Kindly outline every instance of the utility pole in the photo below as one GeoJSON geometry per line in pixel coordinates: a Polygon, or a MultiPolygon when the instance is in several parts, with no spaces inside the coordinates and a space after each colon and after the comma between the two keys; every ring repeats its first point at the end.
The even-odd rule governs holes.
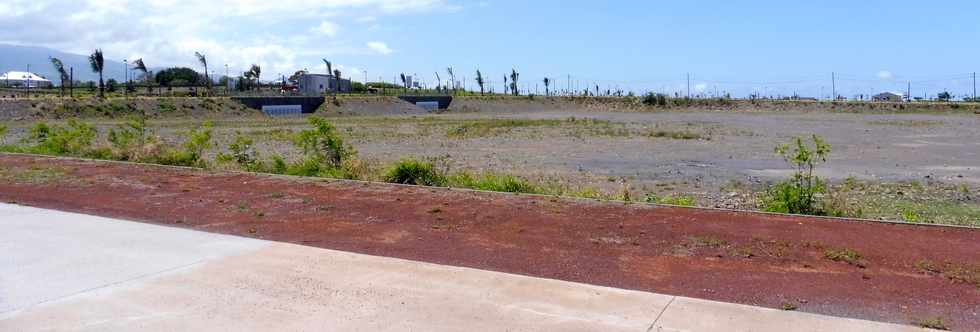
{"type": "Polygon", "coordinates": [[[974,72],[973,75],[973,97],[972,102],[978,102],[977,98],[976,85],[976,72],[974,72]]]}
{"type": "Polygon", "coordinates": [[[832,72],[832,101],[836,101],[837,100],[836,85],[836,76],[835,72],[832,72]]]}
{"type": "Polygon", "coordinates": [[[907,102],[911,102],[912,99],[911,94],[911,83],[909,80],[907,83],[907,92],[906,96],[907,102]]]}
{"type": "Polygon", "coordinates": [[[687,98],[689,99],[691,98],[690,85],[690,73],[687,73],[687,98]]]}
{"type": "Polygon", "coordinates": [[[70,86],[69,87],[70,97],[74,98],[73,97],[73,89],[74,85],[73,74],[73,67],[70,67],[70,75],[69,82],[70,86]]]}

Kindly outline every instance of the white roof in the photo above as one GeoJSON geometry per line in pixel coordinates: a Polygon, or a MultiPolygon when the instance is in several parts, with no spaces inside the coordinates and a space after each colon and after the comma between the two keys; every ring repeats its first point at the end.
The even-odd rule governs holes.
{"type": "Polygon", "coordinates": [[[51,81],[32,73],[26,72],[15,71],[11,71],[4,74],[0,75],[0,80],[24,80],[24,81],[28,80],[36,82],[49,82],[51,81]]]}

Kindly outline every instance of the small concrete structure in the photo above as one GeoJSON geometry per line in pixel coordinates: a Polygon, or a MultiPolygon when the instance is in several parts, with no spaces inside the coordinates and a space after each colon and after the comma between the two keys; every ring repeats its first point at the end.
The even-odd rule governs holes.
{"type": "Polygon", "coordinates": [[[0,249],[4,253],[0,261],[0,331],[412,331],[913,331],[922,331],[914,327],[769,309],[501,273],[314,248],[0,203],[0,249]]]}
{"type": "Polygon", "coordinates": [[[400,99],[431,111],[438,109],[448,109],[453,100],[453,96],[410,96],[406,95],[404,96],[399,96],[400,99]]]}
{"type": "Polygon", "coordinates": [[[11,71],[0,75],[0,86],[6,87],[25,88],[47,88],[53,86],[53,82],[35,74],[27,72],[11,71]]]}
{"type": "Polygon", "coordinates": [[[231,99],[241,103],[250,108],[266,111],[269,106],[287,106],[285,107],[274,107],[271,109],[281,110],[292,107],[300,107],[302,113],[313,113],[326,101],[325,97],[280,96],[282,97],[232,97],[231,99]]]}
{"type": "Polygon", "coordinates": [[[296,80],[299,88],[299,92],[304,95],[323,95],[331,92],[348,93],[352,91],[352,85],[350,79],[336,79],[333,75],[315,74],[306,74],[298,76],[296,80]]]}
{"type": "Polygon", "coordinates": [[[905,100],[903,95],[890,92],[884,92],[879,94],[872,96],[872,101],[887,102],[901,102],[905,100]]]}

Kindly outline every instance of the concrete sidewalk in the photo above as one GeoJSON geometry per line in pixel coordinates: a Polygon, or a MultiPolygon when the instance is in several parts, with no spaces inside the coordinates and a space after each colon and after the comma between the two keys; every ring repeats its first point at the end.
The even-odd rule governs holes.
{"type": "Polygon", "coordinates": [[[80,330],[91,331],[267,330],[302,331],[790,331],[919,331],[914,327],[775,310],[588,285],[290,245],[12,205],[0,203],[0,331],[80,330]]]}

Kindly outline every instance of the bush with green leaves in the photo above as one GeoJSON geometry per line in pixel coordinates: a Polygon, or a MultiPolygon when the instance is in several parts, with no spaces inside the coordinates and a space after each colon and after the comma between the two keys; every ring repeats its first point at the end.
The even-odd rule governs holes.
{"type": "Polygon", "coordinates": [[[668,100],[666,95],[662,94],[657,94],[652,92],[648,92],[650,93],[645,94],[642,100],[643,104],[650,106],[661,106],[659,107],[667,106],[667,102],[668,100]]]}
{"type": "Polygon", "coordinates": [[[775,152],[795,168],[792,178],[770,188],[762,199],[762,204],[766,211],[773,212],[812,215],[826,215],[827,213],[818,202],[818,195],[825,193],[827,189],[826,183],[814,174],[815,169],[820,163],[825,163],[832,147],[818,136],[813,135],[809,144],[801,137],[794,138],[791,144],[779,145],[775,152]]]}
{"type": "Polygon", "coordinates": [[[411,185],[434,186],[444,186],[446,183],[446,176],[436,168],[432,162],[422,161],[414,159],[403,159],[390,168],[386,173],[384,178],[385,182],[411,185]]]}
{"type": "Polygon", "coordinates": [[[112,148],[115,159],[130,161],[138,161],[148,157],[143,154],[144,149],[150,144],[156,142],[151,132],[148,130],[145,117],[136,117],[134,116],[116,128],[108,130],[107,138],[112,148]]]}
{"type": "Polygon", "coordinates": [[[163,154],[160,158],[159,163],[166,165],[194,167],[206,168],[207,162],[203,159],[203,155],[206,150],[212,146],[212,142],[213,122],[207,121],[200,126],[191,130],[186,134],[188,138],[179,149],[173,149],[163,154]]]}
{"type": "Polygon", "coordinates": [[[217,157],[218,161],[229,162],[233,162],[243,169],[252,172],[265,172],[265,167],[257,150],[254,145],[254,141],[240,132],[237,132],[234,141],[228,146],[230,154],[219,153],[217,157]]]}
{"type": "Polygon", "coordinates": [[[6,143],[6,136],[8,128],[6,124],[0,124],[0,145],[2,145],[6,143]]]}
{"type": "Polygon", "coordinates": [[[97,130],[89,124],[72,119],[68,121],[66,125],[62,126],[56,125],[49,125],[43,122],[38,123],[31,129],[26,141],[35,144],[27,150],[33,153],[55,155],[86,156],[92,151],[92,142],[97,135],[97,130]]]}
{"type": "Polygon", "coordinates": [[[308,122],[315,128],[299,132],[295,140],[296,145],[302,149],[307,159],[312,159],[319,162],[327,164],[332,167],[340,167],[345,160],[355,156],[356,152],[352,146],[346,145],[334,126],[322,118],[316,117],[309,117],[308,122]]]}

